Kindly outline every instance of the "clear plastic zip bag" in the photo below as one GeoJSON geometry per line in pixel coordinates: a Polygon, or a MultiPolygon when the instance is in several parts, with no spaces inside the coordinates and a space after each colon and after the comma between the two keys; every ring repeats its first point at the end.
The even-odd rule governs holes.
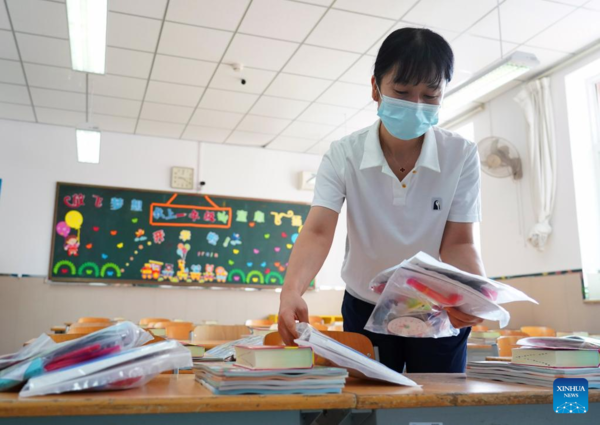
{"type": "Polygon", "coordinates": [[[452,326],[445,307],[457,307],[465,313],[485,319],[498,321],[501,327],[505,327],[510,319],[510,315],[500,304],[516,301],[524,301],[537,302],[518,290],[502,283],[467,273],[436,260],[422,252],[395,267],[381,272],[370,284],[370,288],[381,295],[365,329],[373,332],[408,337],[438,338],[458,335],[459,331],[452,326]]]}
{"type": "Polygon", "coordinates": [[[17,386],[31,378],[65,368],[86,361],[114,354],[133,347],[140,346],[152,340],[152,336],[147,332],[131,322],[123,322],[97,331],[76,339],[48,346],[34,356],[19,362],[5,369],[0,371],[0,392],[17,386]]]}
{"type": "Polygon", "coordinates": [[[29,380],[20,393],[20,397],[26,397],[77,391],[91,391],[122,390],[142,386],[161,373],[165,371],[192,367],[191,352],[177,341],[171,340],[156,343],[123,351],[117,354],[76,365],[72,367],[36,377],[29,380]]]}

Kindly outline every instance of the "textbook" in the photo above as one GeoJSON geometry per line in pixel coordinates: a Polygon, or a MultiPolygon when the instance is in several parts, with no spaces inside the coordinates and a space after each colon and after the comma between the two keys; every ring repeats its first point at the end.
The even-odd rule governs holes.
{"type": "Polygon", "coordinates": [[[552,387],[554,380],[558,378],[584,378],[588,380],[589,388],[600,389],[600,368],[596,367],[590,368],[553,368],[534,366],[517,365],[506,362],[490,361],[474,361],[468,363],[466,371],[467,378],[474,378],[540,386],[552,387]]]}
{"type": "Polygon", "coordinates": [[[558,337],[529,337],[523,338],[517,341],[517,345],[525,347],[532,347],[548,349],[570,350],[589,349],[593,349],[600,350],[600,339],[590,337],[586,337],[574,335],[568,335],[570,336],[558,337]]]}
{"type": "Polygon", "coordinates": [[[492,331],[479,332],[475,331],[476,332],[471,332],[468,338],[469,343],[489,345],[496,344],[498,338],[502,335],[498,332],[492,331]]]}
{"type": "Polygon", "coordinates": [[[205,352],[205,347],[192,343],[183,343],[183,344],[190,352],[192,356],[193,360],[195,360],[204,356],[205,352]]]}
{"type": "Polygon", "coordinates": [[[235,345],[236,361],[236,365],[252,369],[281,369],[304,368],[312,368],[314,361],[314,357],[313,350],[309,347],[263,346],[253,346],[235,345]]]}
{"type": "Polygon", "coordinates": [[[340,394],[348,374],[346,370],[340,368],[317,366],[306,369],[254,370],[240,367],[232,363],[199,363],[194,365],[194,371],[197,381],[214,393],[224,395],[247,394],[340,394]]]}
{"type": "Polygon", "coordinates": [[[548,367],[575,368],[590,368],[597,367],[600,363],[600,355],[597,349],[569,350],[550,350],[535,348],[516,348],[512,350],[512,364],[525,365],[548,367]]]}
{"type": "Polygon", "coordinates": [[[323,334],[306,323],[299,323],[295,326],[299,334],[299,338],[294,340],[299,346],[311,347],[316,354],[332,362],[334,365],[348,369],[352,376],[367,379],[389,382],[399,385],[411,386],[418,387],[419,385],[405,376],[353,349],[323,334]]]}

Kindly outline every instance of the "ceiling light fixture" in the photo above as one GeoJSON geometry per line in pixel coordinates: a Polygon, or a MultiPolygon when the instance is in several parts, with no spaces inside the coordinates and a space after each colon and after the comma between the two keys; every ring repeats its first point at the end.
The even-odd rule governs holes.
{"type": "Polygon", "coordinates": [[[521,52],[517,51],[498,61],[489,66],[464,83],[449,91],[446,96],[443,102],[443,108],[447,110],[453,110],[461,108],[495,90],[524,74],[539,65],[540,63],[535,54],[521,52]]]}
{"type": "Polygon", "coordinates": [[[107,0],[66,0],[72,67],[75,71],[79,71],[100,74],[105,74],[106,52],[107,10],[107,0]]]}
{"type": "Polygon", "coordinates": [[[98,129],[90,128],[85,129],[79,127],[76,131],[77,149],[78,161],[84,163],[91,163],[98,164],[100,160],[101,133],[98,129]]]}

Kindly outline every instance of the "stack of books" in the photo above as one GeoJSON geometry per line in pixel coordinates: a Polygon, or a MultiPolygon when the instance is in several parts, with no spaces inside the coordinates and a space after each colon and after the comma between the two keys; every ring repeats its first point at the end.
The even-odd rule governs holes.
{"type": "Polygon", "coordinates": [[[497,339],[501,336],[500,332],[494,331],[488,331],[480,332],[476,331],[470,333],[468,340],[469,343],[485,345],[492,345],[497,343],[497,339]]]}
{"type": "Polygon", "coordinates": [[[236,363],[194,363],[194,370],[197,381],[214,393],[221,395],[256,394],[339,394],[343,388],[348,374],[346,370],[341,368],[313,366],[314,358],[312,349],[299,347],[261,346],[236,346],[236,363]]]}
{"type": "Polygon", "coordinates": [[[520,347],[512,350],[512,358],[510,362],[483,361],[479,362],[469,362],[467,366],[467,378],[479,378],[541,386],[552,386],[554,380],[558,378],[587,378],[590,388],[600,388],[600,340],[591,338],[575,336],[567,337],[533,337],[520,339],[517,343],[520,347]]]}
{"type": "Polygon", "coordinates": [[[183,346],[187,348],[190,352],[192,357],[192,360],[195,361],[201,360],[204,356],[205,352],[205,347],[199,345],[192,342],[181,342],[183,346]]]}

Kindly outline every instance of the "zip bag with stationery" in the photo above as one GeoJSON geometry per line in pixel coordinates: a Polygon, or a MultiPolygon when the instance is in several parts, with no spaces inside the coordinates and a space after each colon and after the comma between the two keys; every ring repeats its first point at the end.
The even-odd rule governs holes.
{"type": "Polygon", "coordinates": [[[111,355],[98,358],[38,376],[29,380],[20,393],[20,397],[26,397],[77,391],[98,391],[127,389],[142,386],[161,373],[166,371],[192,367],[192,360],[190,351],[177,341],[169,340],[124,350],[111,355]]]}
{"type": "Polygon", "coordinates": [[[122,322],[112,326],[108,327],[76,339],[54,345],[37,355],[0,371],[0,391],[4,391],[22,384],[31,378],[78,364],[83,362],[117,353],[123,350],[143,345],[153,339],[149,333],[130,322],[122,322]]]}
{"type": "Polygon", "coordinates": [[[485,319],[499,321],[500,327],[505,327],[510,319],[510,315],[500,304],[516,301],[524,301],[537,302],[522,292],[508,285],[462,271],[452,266],[443,263],[424,253],[420,253],[392,268],[383,271],[370,282],[370,289],[381,294],[374,310],[364,329],[374,332],[407,337],[438,338],[458,335],[459,330],[452,326],[445,307],[455,307],[468,314],[485,319]]]}

